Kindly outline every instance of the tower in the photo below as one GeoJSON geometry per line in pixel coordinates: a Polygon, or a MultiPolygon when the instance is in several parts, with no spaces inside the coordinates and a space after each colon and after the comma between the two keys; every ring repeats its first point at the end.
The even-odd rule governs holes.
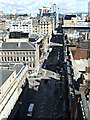
{"type": "Polygon", "coordinates": [[[53,12],[56,13],[56,4],[53,4],[53,12]]]}

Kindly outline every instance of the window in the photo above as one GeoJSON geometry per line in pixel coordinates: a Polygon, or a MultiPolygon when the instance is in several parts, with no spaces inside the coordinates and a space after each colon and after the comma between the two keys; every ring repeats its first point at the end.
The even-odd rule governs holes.
{"type": "Polygon", "coordinates": [[[25,55],[25,52],[22,53],[25,55]]]}
{"type": "Polygon", "coordinates": [[[30,62],[30,66],[31,68],[31,64],[30,62]]]}
{"type": "Polygon", "coordinates": [[[35,53],[36,52],[31,53],[34,55],[35,53]]]}
{"type": "Polygon", "coordinates": [[[17,57],[17,61],[19,61],[19,57],[17,57]]]}
{"type": "Polygon", "coordinates": [[[11,56],[11,61],[13,61],[13,58],[11,56]]]}
{"type": "Polygon", "coordinates": [[[36,60],[34,59],[36,58],[32,57],[32,61],[36,60]]]}
{"type": "Polygon", "coordinates": [[[31,57],[30,56],[29,61],[31,61],[31,57]]]}
{"type": "Polygon", "coordinates": [[[35,64],[33,62],[33,67],[35,67],[35,64]]]}
{"type": "Polygon", "coordinates": [[[25,61],[25,57],[23,57],[23,61],[25,61]]]}
{"type": "Polygon", "coordinates": [[[14,57],[14,61],[16,61],[16,57],[14,57]]]}
{"type": "Polygon", "coordinates": [[[28,61],[28,57],[26,57],[26,61],[28,61]]]}
{"type": "Polygon", "coordinates": [[[5,56],[5,62],[7,60],[5,56]]]}
{"type": "Polygon", "coordinates": [[[9,58],[8,56],[8,60],[9,62],[9,58]]]}

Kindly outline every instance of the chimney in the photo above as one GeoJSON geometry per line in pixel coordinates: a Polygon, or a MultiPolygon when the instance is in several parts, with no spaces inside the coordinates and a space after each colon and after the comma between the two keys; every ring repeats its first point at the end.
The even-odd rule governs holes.
{"type": "Polygon", "coordinates": [[[19,42],[18,42],[17,45],[19,48],[21,43],[19,42]]]}

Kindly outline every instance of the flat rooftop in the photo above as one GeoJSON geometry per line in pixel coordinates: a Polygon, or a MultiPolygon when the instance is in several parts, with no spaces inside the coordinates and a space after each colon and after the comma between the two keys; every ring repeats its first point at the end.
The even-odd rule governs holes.
{"type": "Polygon", "coordinates": [[[0,88],[4,83],[10,76],[14,71],[12,68],[12,70],[10,69],[11,70],[7,69],[0,69],[0,88]]]}

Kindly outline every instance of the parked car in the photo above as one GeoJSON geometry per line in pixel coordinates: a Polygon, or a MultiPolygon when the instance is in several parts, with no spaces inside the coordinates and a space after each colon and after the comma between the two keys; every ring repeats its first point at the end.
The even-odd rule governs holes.
{"type": "Polygon", "coordinates": [[[33,114],[34,108],[34,103],[31,103],[29,106],[28,110],[27,117],[30,117],[31,118],[33,114]]]}

